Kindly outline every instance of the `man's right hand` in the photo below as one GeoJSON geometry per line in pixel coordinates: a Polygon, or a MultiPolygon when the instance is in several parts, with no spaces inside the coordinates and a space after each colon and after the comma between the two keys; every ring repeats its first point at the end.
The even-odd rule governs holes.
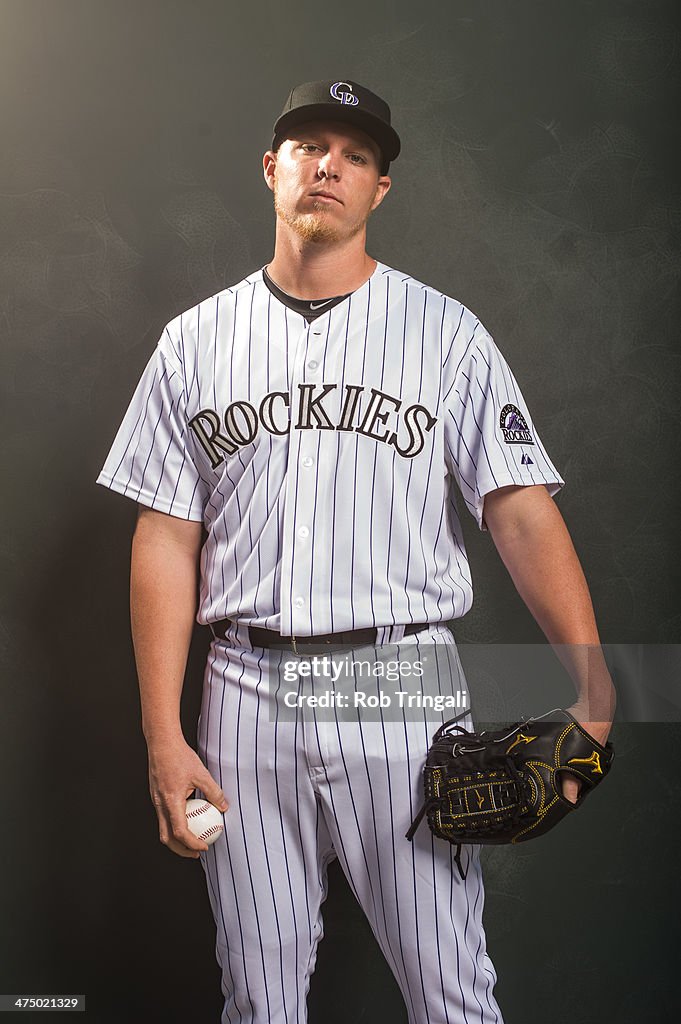
{"type": "Polygon", "coordinates": [[[185,806],[186,801],[197,787],[222,813],[227,810],[228,804],[220,787],[214,780],[194,749],[187,744],[183,736],[171,739],[157,740],[152,744],[148,742],[150,795],[158,816],[160,841],[179,856],[197,859],[200,851],[208,850],[207,844],[192,834],[187,825],[185,806]]]}

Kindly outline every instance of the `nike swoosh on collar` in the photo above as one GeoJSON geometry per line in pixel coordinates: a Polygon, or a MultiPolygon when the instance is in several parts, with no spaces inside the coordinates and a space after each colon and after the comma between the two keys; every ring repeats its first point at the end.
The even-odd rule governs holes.
{"type": "Polygon", "coordinates": [[[313,310],[320,308],[324,305],[331,301],[332,301],[332,299],[328,299],[321,302],[317,303],[310,302],[310,309],[313,310]]]}

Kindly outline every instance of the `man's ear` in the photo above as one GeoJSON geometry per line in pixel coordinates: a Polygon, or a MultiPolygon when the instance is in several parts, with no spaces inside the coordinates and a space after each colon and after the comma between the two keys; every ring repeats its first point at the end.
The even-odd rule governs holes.
{"type": "Polygon", "coordinates": [[[377,184],[375,195],[370,208],[372,212],[378,207],[385,197],[391,186],[392,182],[391,177],[384,175],[379,177],[377,184]]]}
{"type": "Polygon", "coordinates": [[[276,152],[269,150],[263,155],[263,172],[266,183],[268,187],[271,191],[274,191],[274,182],[277,156],[276,152]]]}

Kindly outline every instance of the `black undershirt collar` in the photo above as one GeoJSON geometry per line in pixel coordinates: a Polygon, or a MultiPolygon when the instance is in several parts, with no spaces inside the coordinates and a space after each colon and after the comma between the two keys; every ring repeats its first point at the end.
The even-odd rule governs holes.
{"type": "Polygon", "coordinates": [[[309,323],[348,297],[352,292],[325,299],[305,300],[290,295],[281,289],[270,277],[265,266],[262,270],[264,281],[269,290],[287,307],[304,316],[309,323]]]}

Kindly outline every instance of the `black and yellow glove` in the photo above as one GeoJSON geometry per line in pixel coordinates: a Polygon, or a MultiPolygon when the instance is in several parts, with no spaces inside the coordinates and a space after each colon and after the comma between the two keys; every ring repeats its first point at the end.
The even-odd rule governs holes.
{"type": "Polygon", "coordinates": [[[577,808],[609,771],[614,755],[612,743],[601,745],[565,710],[555,709],[541,716],[525,720],[496,731],[471,732],[454,724],[462,715],[443,724],[434,735],[423,771],[425,802],[405,836],[411,840],[425,814],[433,834],[457,845],[456,860],[461,877],[465,877],[461,864],[461,843],[490,844],[519,843],[546,833],[571,811],[577,808]],[[577,802],[573,803],[563,797],[560,786],[561,777],[566,771],[582,782],[577,802]]]}

